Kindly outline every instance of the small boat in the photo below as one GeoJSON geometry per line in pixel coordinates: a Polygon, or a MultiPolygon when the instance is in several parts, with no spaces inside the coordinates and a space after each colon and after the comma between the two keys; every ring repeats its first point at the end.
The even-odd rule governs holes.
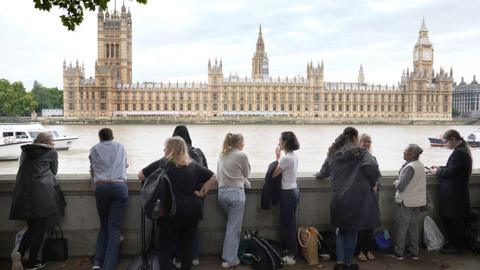
{"type": "MultiPolygon", "coordinates": [[[[468,135],[466,140],[467,144],[471,147],[480,147],[480,129],[479,131],[475,131],[471,133],[468,135]]],[[[431,147],[442,147],[446,146],[444,140],[441,138],[434,138],[430,137],[428,138],[431,147]]]]}
{"type": "Polygon", "coordinates": [[[74,141],[79,138],[76,136],[68,136],[60,134],[58,131],[46,128],[39,124],[31,124],[27,125],[17,124],[4,124],[0,126],[0,160],[15,160],[19,158],[21,153],[21,146],[33,142],[37,135],[41,132],[47,132],[52,135],[55,144],[54,148],[57,150],[68,150],[74,141]]]}
{"type": "Polygon", "coordinates": [[[430,146],[433,147],[444,147],[445,145],[445,141],[444,143],[443,139],[439,138],[435,138],[429,137],[428,139],[430,143],[430,146]]]}
{"type": "Polygon", "coordinates": [[[480,131],[475,131],[473,132],[467,136],[467,142],[470,147],[480,147],[480,131]]]}

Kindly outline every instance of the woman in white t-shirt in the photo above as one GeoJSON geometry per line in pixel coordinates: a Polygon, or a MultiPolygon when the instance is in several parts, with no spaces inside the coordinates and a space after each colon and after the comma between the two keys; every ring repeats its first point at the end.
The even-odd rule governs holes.
{"type": "Polygon", "coordinates": [[[296,231],[296,210],[299,199],[299,191],[297,184],[298,158],[294,151],[299,150],[299,143],[294,133],[290,131],[286,131],[281,133],[278,145],[275,152],[276,160],[278,164],[272,176],[276,177],[282,173],[281,191],[279,196],[280,208],[281,231],[283,243],[287,250],[287,254],[283,259],[285,264],[290,265],[295,265],[295,255],[298,253],[296,231]],[[280,158],[281,154],[281,150],[286,154],[280,158]]]}

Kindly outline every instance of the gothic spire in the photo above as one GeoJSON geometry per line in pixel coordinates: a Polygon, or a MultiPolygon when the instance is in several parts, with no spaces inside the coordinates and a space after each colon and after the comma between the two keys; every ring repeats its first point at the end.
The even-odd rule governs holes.
{"type": "Polygon", "coordinates": [[[261,23],[259,27],[259,31],[256,47],[256,52],[259,53],[264,53],[264,43],[262,33],[261,23]]]}
{"type": "Polygon", "coordinates": [[[417,43],[418,44],[431,44],[429,40],[428,31],[427,27],[426,26],[424,18],[422,20],[422,24],[419,33],[419,37],[417,43]]]}

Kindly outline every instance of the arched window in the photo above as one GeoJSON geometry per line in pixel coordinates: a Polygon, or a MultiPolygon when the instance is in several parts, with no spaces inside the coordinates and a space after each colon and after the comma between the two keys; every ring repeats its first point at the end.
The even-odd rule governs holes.
{"type": "Polygon", "coordinates": [[[118,42],[115,46],[116,54],[116,58],[119,58],[119,51],[120,53],[119,46],[119,45],[118,42]]]}
{"type": "Polygon", "coordinates": [[[109,44],[104,45],[106,46],[106,58],[109,58],[109,44]]]}
{"type": "Polygon", "coordinates": [[[114,44],[111,44],[111,58],[114,58],[115,54],[114,51],[115,47],[114,49],[114,44]]]}

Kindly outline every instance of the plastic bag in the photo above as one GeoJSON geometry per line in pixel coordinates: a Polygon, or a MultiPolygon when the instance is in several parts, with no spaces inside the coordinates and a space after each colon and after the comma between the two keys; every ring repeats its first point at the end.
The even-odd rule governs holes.
{"type": "Polygon", "coordinates": [[[391,239],[389,231],[386,229],[378,229],[374,234],[374,242],[375,246],[378,251],[386,252],[389,251],[391,244],[391,239]]]}
{"type": "Polygon", "coordinates": [[[445,238],[433,219],[429,216],[426,216],[424,220],[424,228],[423,239],[425,246],[426,246],[428,251],[433,251],[440,250],[443,246],[445,242],[445,238]]]}

